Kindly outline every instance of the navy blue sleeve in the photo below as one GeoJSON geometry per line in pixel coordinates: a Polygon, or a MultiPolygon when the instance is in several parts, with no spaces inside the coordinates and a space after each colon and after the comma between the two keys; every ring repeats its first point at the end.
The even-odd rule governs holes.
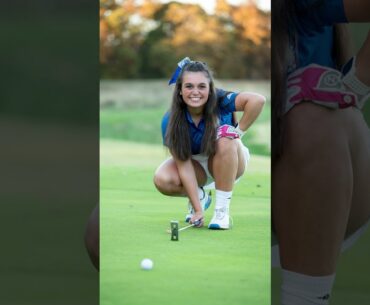
{"type": "Polygon", "coordinates": [[[168,124],[169,120],[169,112],[166,112],[162,119],[161,126],[162,138],[164,146],[165,144],[165,137],[168,124]]]}
{"type": "Polygon", "coordinates": [[[228,112],[234,112],[236,111],[235,102],[236,97],[238,94],[238,93],[226,91],[225,90],[216,88],[216,93],[219,107],[222,109],[226,110],[228,112]]]}
{"type": "Polygon", "coordinates": [[[336,23],[347,23],[348,21],[345,15],[343,0],[296,0],[295,3],[297,11],[300,16],[308,19],[313,27],[322,26],[330,26],[336,23]]]}

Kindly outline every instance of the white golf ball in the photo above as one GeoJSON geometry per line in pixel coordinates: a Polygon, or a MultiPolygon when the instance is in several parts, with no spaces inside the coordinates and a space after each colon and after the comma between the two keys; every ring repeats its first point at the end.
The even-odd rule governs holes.
{"type": "Polygon", "coordinates": [[[151,270],[153,267],[153,261],[151,260],[152,259],[146,258],[142,260],[141,263],[141,268],[145,270],[151,270]]]}

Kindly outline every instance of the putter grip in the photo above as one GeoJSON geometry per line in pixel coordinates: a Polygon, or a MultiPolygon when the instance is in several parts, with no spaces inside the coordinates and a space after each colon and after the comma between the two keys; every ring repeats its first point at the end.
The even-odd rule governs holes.
{"type": "Polygon", "coordinates": [[[194,223],[195,227],[196,226],[200,225],[201,221],[200,218],[198,221],[197,219],[194,223]]]}
{"type": "Polygon", "coordinates": [[[174,241],[178,241],[179,239],[179,226],[178,228],[179,222],[177,221],[172,221],[170,222],[171,232],[171,240],[174,241]]]}

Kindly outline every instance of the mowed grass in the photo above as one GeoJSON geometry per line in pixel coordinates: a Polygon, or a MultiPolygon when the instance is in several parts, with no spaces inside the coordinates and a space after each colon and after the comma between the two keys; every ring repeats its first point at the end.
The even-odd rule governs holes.
{"type": "MultiPolygon", "coordinates": [[[[175,198],[162,195],[153,186],[152,179],[155,168],[168,156],[162,146],[102,139],[101,144],[101,248],[100,305],[186,305],[190,304],[219,305],[270,304],[270,162],[268,157],[252,156],[247,173],[234,189],[231,211],[234,223],[233,229],[226,231],[212,231],[205,228],[198,229],[192,228],[180,233],[179,242],[170,241],[170,236],[166,231],[171,220],[180,220],[180,226],[185,226],[184,219],[187,203],[186,198],[175,198]],[[140,270],[140,263],[143,258],[151,258],[155,267],[150,271],[140,270]]],[[[213,204],[205,214],[206,224],[211,219],[213,204]]]]}

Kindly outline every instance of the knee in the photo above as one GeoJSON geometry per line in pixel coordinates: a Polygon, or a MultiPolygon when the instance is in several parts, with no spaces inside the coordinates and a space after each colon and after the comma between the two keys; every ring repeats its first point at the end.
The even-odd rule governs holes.
{"type": "Polygon", "coordinates": [[[89,256],[92,263],[97,270],[99,270],[99,239],[96,233],[91,231],[91,229],[85,232],[85,245],[89,256]]]}
{"type": "Polygon", "coordinates": [[[216,143],[216,155],[220,156],[221,157],[234,157],[237,153],[237,144],[238,144],[236,140],[228,139],[230,138],[220,138],[216,143]]]}
{"type": "Polygon", "coordinates": [[[155,173],[154,177],[153,178],[153,182],[155,186],[162,194],[167,194],[172,185],[180,185],[180,181],[177,181],[171,177],[171,175],[164,173],[155,173]]]}
{"type": "Polygon", "coordinates": [[[94,266],[98,271],[99,269],[99,214],[98,207],[96,207],[93,211],[90,217],[86,228],[85,235],[85,246],[91,261],[94,266]]]}

